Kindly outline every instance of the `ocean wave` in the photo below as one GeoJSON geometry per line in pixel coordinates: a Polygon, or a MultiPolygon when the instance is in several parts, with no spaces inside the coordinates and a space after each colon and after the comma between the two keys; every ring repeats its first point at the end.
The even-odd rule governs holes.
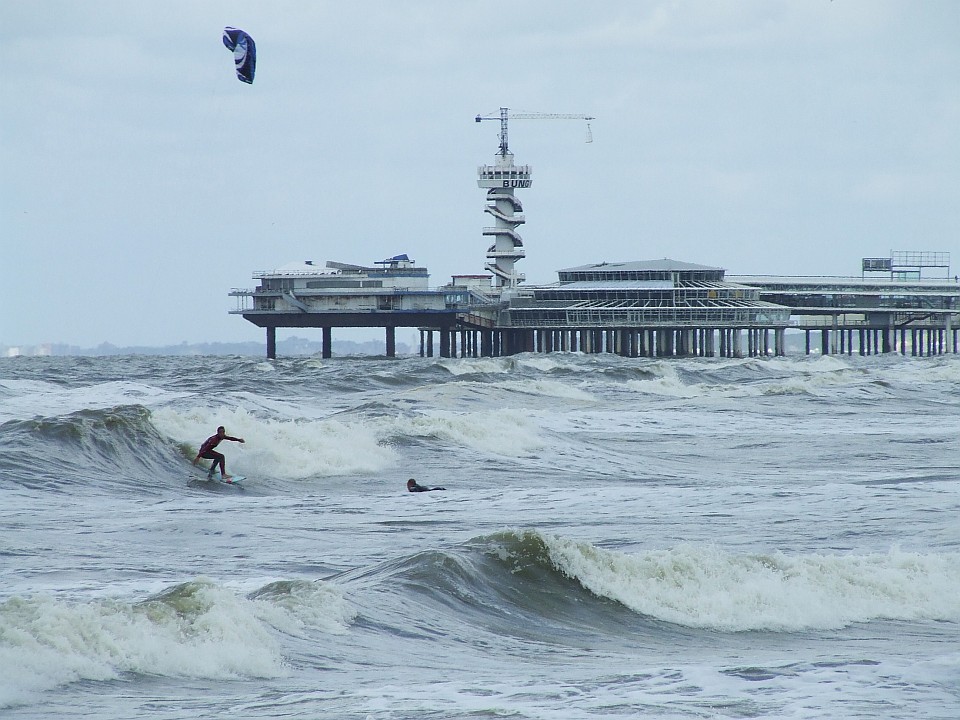
{"type": "Polygon", "coordinates": [[[344,598],[338,589],[327,583],[299,579],[274,581],[249,594],[248,599],[258,602],[258,616],[286,635],[303,636],[307,630],[320,630],[326,633],[339,635],[347,632],[357,613],[344,598]]]}
{"type": "Polygon", "coordinates": [[[729,398],[745,398],[767,396],[800,396],[823,397],[841,394],[854,397],[867,398],[892,396],[894,392],[889,382],[876,378],[868,368],[853,368],[841,360],[829,357],[812,360],[800,360],[777,358],[720,361],[715,364],[701,361],[679,363],[671,361],[655,361],[648,364],[643,377],[629,377],[624,380],[625,387],[638,393],[686,399],[718,397],[729,398]]]}
{"type": "Polygon", "coordinates": [[[25,486],[42,486],[52,481],[60,485],[87,481],[92,477],[142,477],[146,472],[155,475],[168,471],[175,459],[168,442],[150,423],[150,411],[143,406],[131,405],[104,409],[84,410],[54,417],[9,421],[0,426],[4,452],[0,460],[0,469],[5,479],[25,486]]]}
{"type": "MultiPolygon", "coordinates": [[[[525,361],[523,355],[513,355],[515,356],[449,359],[441,359],[437,364],[451,375],[457,377],[479,375],[493,375],[512,374],[524,368],[531,368],[543,371],[546,366],[542,363],[533,364],[525,361]]],[[[551,369],[555,365],[551,364],[547,369],[551,369]]]]}
{"type": "Polygon", "coordinates": [[[754,631],[791,632],[832,630],[872,621],[960,621],[960,553],[915,553],[893,550],[885,554],[841,555],[732,554],[711,546],[683,545],[668,549],[629,554],[533,530],[502,532],[472,540],[461,548],[444,553],[423,553],[408,559],[398,573],[415,592],[445,605],[455,598],[461,605],[457,617],[473,616],[475,621],[501,632],[564,642],[567,635],[588,630],[612,635],[639,631],[647,623],[669,624],[680,630],[742,633],[754,631]]]}
{"type": "Polygon", "coordinates": [[[82,680],[111,680],[127,673],[192,678],[273,678],[288,674],[276,632],[300,636],[312,630],[325,634],[343,634],[355,615],[336,588],[322,582],[276,581],[245,595],[205,578],[180,583],[142,601],[110,599],[66,600],[47,595],[10,598],[0,604],[0,667],[5,668],[0,680],[0,708],[28,702],[33,695],[58,686],[82,680]]]}
{"type": "Polygon", "coordinates": [[[622,369],[632,372],[648,361],[644,359],[627,359],[612,355],[586,355],[581,353],[555,352],[550,354],[520,353],[515,355],[499,357],[444,359],[437,361],[438,366],[454,377],[459,378],[472,376],[511,375],[528,377],[545,376],[563,377],[575,374],[588,375],[602,373],[617,372],[622,369]],[[608,367],[610,363],[620,363],[619,367],[612,370],[608,367]]]}
{"type": "Polygon", "coordinates": [[[378,424],[386,439],[401,445],[408,439],[431,439],[491,455],[517,457],[525,456],[545,446],[545,441],[541,438],[538,427],[531,414],[521,410],[500,409],[502,410],[463,413],[434,410],[428,415],[413,415],[381,420],[378,424]]]}
{"type": "Polygon", "coordinates": [[[522,571],[504,564],[501,559],[486,552],[492,542],[487,538],[448,550],[427,550],[373,567],[347,573],[336,578],[338,583],[350,587],[356,596],[371,595],[371,589],[376,587],[375,597],[391,592],[396,596],[382,622],[399,636],[406,636],[412,627],[475,637],[475,629],[480,628],[497,636],[524,637],[535,641],[567,645],[583,641],[588,633],[615,635],[613,628],[621,628],[628,612],[616,603],[595,598],[577,583],[557,572],[547,563],[529,563],[522,571]]]}
{"type": "Polygon", "coordinates": [[[213,408],[205,407],[183,408],[164,407],[152,412],[152,421],[162,433],[190,449],[187,453],[191,459],[202,441],[212,434],[219,425],[225,425],[229,434],[246,439],[244,444],[224,443],[229,471],[249,475],[299,479],[339,475],[376,473],[395,463],[395,452],[382,442],[376,427],[369,420],[315,419],[277,419],[256,415],[243,408],[213,408]]]}
{"type": "Polygon", "coordinates": [[[129,405],[148,407],[156,406],[190,394],[186,392],[165,390],[150,384],[126,381],[111,381],[68,387],[56,383],[27,380],[0,380],[0,384],[8,395],[0,409],[0,422],[18,419],[31,419],[39,417],[54,418],[72,414],[79,411],[102,410],[129,405]]]}
{"type": "Polygon", "coordinates": [[[600,548],[591,544],[529,531],[500,546],[505,561],[516,562],[528,554],[515,551],[526,544],[542,545],[544,553],[537,558],[537,563],[547,558],[554,569],[577,582],[598,597],[614,600],[642,615],[683,626],[733,632],[764,630],[786,632],[835,628],[877,620],[960,620],[960,553],[919,554],[894,550],[882,555],[831,555],[815,554],[790,556],[780,553],[735,556],[714,547],[690,545],[632,555],[600,548]]]}

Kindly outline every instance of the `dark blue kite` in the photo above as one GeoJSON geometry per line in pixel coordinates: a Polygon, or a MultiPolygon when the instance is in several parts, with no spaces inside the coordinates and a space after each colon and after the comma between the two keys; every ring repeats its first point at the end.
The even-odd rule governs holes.
{"type": "Polygon", "coordinates": [[[256,64],[256,48],[253,38],[244,31],[231,27],[225,27],[223,34],[223,44],[234,53],[235,66],[238,79],[249,84],[253,83],[256,64]]]}

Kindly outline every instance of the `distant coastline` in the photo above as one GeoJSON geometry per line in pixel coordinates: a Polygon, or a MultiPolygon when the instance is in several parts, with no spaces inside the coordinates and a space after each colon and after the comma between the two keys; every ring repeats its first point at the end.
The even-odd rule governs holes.
{"type": "MultiPolygon", "coordinates": [[[[107,342],[87,348],[60,343],[50,343],[16,346],[0,344],[0,358],[50,356],[112,356],[135,355],[168,356],[252,356],[266,358],[266,344],[254,341],[241,342],[185,343],[161,346],[117,346],[107,342]]],[[[333,345],[333,356],[386,356],[385,341],[369,340],[361,342],[335,339],[333,345]]],[[[294,336],[277,342],[278,356],[303,356],[320,355],[322,351],[322,342],[294,336]]],[[[803,352],[803,333],[788,330],[785,343],[789,352],[803,352]]],[[[398,356],[419,354],[419,349],[397,340],[396,351],[398,356]]]]}
{"type": "MultiPolygon", "coordinates": [[[[11,346],[0,344],[0,357],[43,356],[107,356],[130,355],[179,356],[221,356],[228,355],[265,357],[265,343],[249,341],[245,342],[186,343],[162,346],[117,346],[107,342],[88,348],[59,343],[11,346]]],[[[385,342],[373,340],[364,342],[340,340],[334,342],[334,356],[355,355],[385,355],[385,342]]],[[[321,353],[323,343],[297,337],[277,341],[278,352],[284,356],[307,356],[321,353]]],[[[413,354],[415,350],[405,343],[397,342],[397,355],[413,354]]]]}

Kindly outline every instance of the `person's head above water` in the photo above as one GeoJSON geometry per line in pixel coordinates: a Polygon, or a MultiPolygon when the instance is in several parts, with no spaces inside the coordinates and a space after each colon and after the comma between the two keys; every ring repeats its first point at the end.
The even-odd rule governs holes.
{"type": "Polygon", "coordinates": [[[410,488],[414,487],[417,485],[416,480],[412,478],[407,481],[407,487],[410,488]]]}

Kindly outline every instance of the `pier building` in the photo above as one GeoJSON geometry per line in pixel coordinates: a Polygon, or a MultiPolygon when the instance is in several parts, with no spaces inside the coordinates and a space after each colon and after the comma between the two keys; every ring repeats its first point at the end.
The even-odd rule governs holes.
{"type": "Polygon", "coordinates": [[[724,281],[723,269],[670,260],[593,264],[559,271],[559,281],[552,285],[513,287],[491,285],[491,275],[457,275],[442,287],[430,289],[427,271],[402,254],[368,267],[330,261],[323,267],[310,263],[295,263],[273,271],[253,274],[262,284],[253,290],[234,289],[230,294],[238,299],[237,314],[267,330],[267,357],[276,357],[276,327],[322,328],[322,356],[332,356],[331,332],[334,327],[384,327],[386,332],[386,355],[394,356],[396,327],[417,327],[421,337],[421,354],[433,356],[436,336],[441,356],[496,356],[527,352],[579,351],[617,353],[628,357],[768,355],[784,353],[784,332],[790,321],[790,309],[761,299],[758,288],[724,281]]]}
{"type": "Polygon", "coordinates": [[[958,352],[958,313],[960,309],[960,278],[949,276],[950,260],[949,252],[893,251],[887,258],[863,258],[861,277],[735,276],[732,280],[758,289],[762,300],[790,308],[790,327],[804,331],[806,354],[816,347],[821,354],[852,354],[854,350],[861,355],[895,352],[919,356],[958,352]],[[927,277],[932,268],[940,277],[927,277]]]}
{"type": "Polygon", "coordinates": [[[757,288],[725,281],[723,269],[666,259],[654,261],[599,263],[561,270],[556,284],[522,288],[509,294],[498,324],[527,335],[522,350],[548,352],[555,350],[578,350],[584,352],[612,352],[631,357],[691,356],[784,354],[784,332],[789,322],[790,309],[761,299],[757,288]]]}
{"type": "MultiPolygon", "coordinates": [[[[406,254],[374,263],[374,268],[332,261],[321,266],[309,261],[288,264],[276,270],[256,272],[252,276],[261,282],[255,289],[233,289],[229,294],[237,299],[237,309],[232,312],[266,330],[267,357],[276,358],[276,331],[278,327],[301,328],[320,328],[322,332],[322,357],[332,357],[332,329],[350,327],[381,327],[385,329],[386,355],[395,356],[395,328],[428,326],[447,329],[462,325],[489,327],[493,325],[496,300],[480,293],[476,276],[459,276],[446,288],[432,289],[428,286],[429,275],[426,268],[417,266],[406,254]]],[[[488,288],[490,276],[484,276],[488,288]]]]}
{"type": "MultiPolygon", "coordinates": [[[[805,332],[807,353],[851,353],[857,339],[859,353],[896,352],[929,355],[956,351],[960,289],[957,278],[949,279],[949,253],[892,252],[889,258],[864,258],[860,278],[741,276],[726,277],[724,269],[668,259],[591,264],[559,270],[557,283],[529,286],[515,265],[526,256],[518,228],[527,221],[515,192],[532,186],[532,167],[516,164],[507,144],[508,109],[502,107],[499,116],[476,118],[501,120],[500,145],[494,164],[478,167],[477,184],[486,191],[485,214],[494,219],[481,233],[488,241],[486,274],[456,275],[444,286],[430,288],[428,271],[403,254],[366,266],[328,260],[322,267],[308,260],[252,275],[261,284],[253,289],[232,289],[238,307],[231,312],[266,330],[266,357],[275,358],[277,327],[322,329],[322,357],[331,357],[333,328],[379,327],[385,330],[386,356],[396,355],[396,327],[418,328],[421,355],[433,356],[436,338],[440,357],[508,355],[521,352],[608,352],[630,357],[720,356],[729,357],[783,355],[786,351],[785,333],[790,329],[805,332]],[[923,277],[932,270],[946,273],[940,278],[923,277]],[[810,342],[819,333],[819,348],[810,342]]],[[[515,117],[593,119],[578,115],[547,115],[537,113],[515,117]]]]}
{"type": "Polygon", "coordinates": [[[321,328],[323,357],[332,356],[332,328],[384,327],[387,356],[395,356],[395,331],[399,326],[419,329],[421,354],[433,357],[436,339],[440,357],[509,355],[520,352],[609,352],[631,357],[699,356],[743,357],[786,354],[785,331],[803,331],[807,353],[864,355],[893,352],[922,356],[958,352],[960,286],[956,278],[727,276],[723,269],[672,260],[598,263],[560,270],[558,283],[507,288],[491,285],[491,275],[456,275],[444,286],[430,288],[428,271],[402,254],[369,267],[331,261],[322,266],[310,262],[290,264],[274,271],[253,273],[261,284],[253,290],[234,289],[229,294],[237,298],[236,313],[267,331],[267,357],[276,357],[276,327],[321,328]]]}

